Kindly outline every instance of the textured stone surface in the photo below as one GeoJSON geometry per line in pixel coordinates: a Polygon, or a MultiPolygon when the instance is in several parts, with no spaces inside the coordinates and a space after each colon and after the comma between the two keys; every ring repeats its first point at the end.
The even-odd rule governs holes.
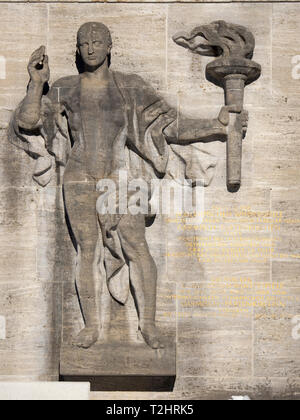
{"type": "Polygon", "coordinates": [[[62,400],[73,401],[87,401],[90,397],[90,383],[56,383],[42,382],[31,384],[19,382],[13,384],[1,383],[0,381],[0,400],[7,401],[15,400],[22,401],[26,400],[42,401],[46,400],[51,401],[58,401],[62,400]]]}
{"type": "MultiPolygon", "coordinates": [[[[249,27],[253,31],[257,42],[254,59],[263,65],[263,75],[258,82],[246,88],[244,105],[250,112],[249,127],[243,155],[243,188],[234,196],[226,192],[224,144],[210,144],[204,149],[218,156],[217,174],[205,197],[207,210],[219,209],[239,211],[246,207],[253,212],[241,219],[227,217],[211,221],[209,230],[197,232],[204,244],[210,244],[210,237],[223,238],[227,247],[232,246],[239,233],[233,226],[239,225],[245,241],[253,239],[257,246],[262,239],[273,240],[273,255],[269,244],[269,256],[258,262],[251,257],[247,262],[210,261],[200,262],[194,257],[179,258],[163,255],[160,226],[154,227],[151,250],[159,260],[160,284],[177,283],[177,291],[163,292],[167,297],[160,302],[159,319],[167,325],[169,317],[174,317],[173,306],[177,301],[178,347],[177,379],[173,393],[94,393],[92,399],[120,399],[229,398],[233,395],[248,395],[252,398],[300,398],[299,361],[300,340],[292,339],[293,317],[300,314],[299,299],[299,219],[299,111],[300,83],[292,59],[300,54],[295,38],[299,31],[300,4],[243,3],[221,4],[87,4],[68,2],[61,4],[6,3],[0,4],[1,18],[1,54],[7,58],[7,79],[0,79],[0,127],[6,127],[13,109],[24,95],[27,81],[26,65],[30,53],[43,43],[48,47],[52,72],[51,80],[76,72],[74,64],[74,41],[78,25],[91,18],[100,20],[112,27],[114,47],[113,69],[138,73],[191,117],[215,117],[223,100],[223,92],[204,80],[204,69],[209,59],[194,56],[175,45],[171,39],[176,31],[192,29],[195,25],[223,19],[249,27]],[[236,300],[230,300],[225,309],[214,301],[204,306],[187,307],[180,296],[195,291],[202,296],[221,297],[275,295],[285,306],[245,308],[241,311],[236,300]],[[283,212],[283,220],[270,232],[268,220],[261,215],[269,211],[283,212]],[[271,292],[268,283],[283,284],[285,295],[271,292]],[[246,289],[232,282],[231,278],[252,280],[246,289]],[[14,21],[14,35],[10,28],[14,21]]],[[[62,286],[71,310],[76,302],[71,285],[73,270],[61,267],[62,260],[72,263],[73,251],[63,224],[63,215],[55,187],[43,191],[31,182],[32,164],[31,158],[7,143],[6,130],[2,129],[0,147],[0,238],[0,315],[7,317],[7,340],[0,340],[0,381],[56,380],[58,372],[58,330],[54,328],[60,315],[62,286]],[[58,250],[54,247],[57,237],[61,245],[58,250]]],[[[191,234],[179,231],[176,224],[168,223],[164,227],[168,240],[168,252],[182,252],[185,245],[182,240],[191,234]]],[[[115,322],[121,324],[134,313],[131,307],[128,314],[122,314],[115,322]]],[[[80,317],[75,314],[75,329],[81,329],[80,317]]],[[[200,298],[193,300],[199,306],[200,298]]]]}
{"type": "MultiPolygon", "coordinates": [[[[6,78],[0,81],[0,108],[4,110],[13,110],[17,102],[21,100],[24,95],[25,82],[28,78],[26,69],[28,58],[34,49],[39,45],[47,42],[47,6],[43,4],[22,5],[6,3],[1,5],[2,25],[0,47],[1,54],[6,58],[6,78]],[[13,33],[12,30],[12,21],[13,23],[13,33]]],[[[8,113],[0,113],[6,124],[9,117],[8,113]]]]}
{"type": "Polygon", "coordinates": [[[6,339],[0,341],[0,376],[8,376],[12,378],[20,376],[26,377],[30,380],[32,376],[44,378],[58,377],[56,373],[59,365],[59,340],[60,333],[57,326],[61,324],[61,313],[62,291],[60,284],[41,283],[41,284],[16,281],[8,283],[1,283],[0,287],[1,305],[1,316],[5,317],[6,321],[6,339]]]}

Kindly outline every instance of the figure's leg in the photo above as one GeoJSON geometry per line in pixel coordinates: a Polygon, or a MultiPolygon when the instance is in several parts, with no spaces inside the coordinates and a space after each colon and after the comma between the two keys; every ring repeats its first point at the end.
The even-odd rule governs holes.
{"type": "Polygon", "coordinates": [[[136,216],[128,215],[124,215],[118,227],[118,232],[124,252],[129,262],[130,279],[135,295],[137,303],[139,315],[139,326],[142,334],[147,344],[154,349],[165,348],[161,341],[159,333],[155,326],[156,306],[157,280],[157,270],[156,265],[150,253],[148,245],[146,241],[145,232],[145,219],[143,215],[136,216]]]}
{"type": "Polygon", "coordinates": [[[98,230],[96,210],[96,204],[97,196],[94,183],[65,183],[64,188],[64,196],[67,215],[77,245],[80,249],[80,266],[77,275],[76,283],[78,291],[82,311],[85,323],[85,327],[76,339],[74,344],[84,348],[88,348],[98,340],[99,334],[99,317],[97,305],[96,284],[96,280],[94,276],[94,261],[95,251],[98,239],[98,230]]]}

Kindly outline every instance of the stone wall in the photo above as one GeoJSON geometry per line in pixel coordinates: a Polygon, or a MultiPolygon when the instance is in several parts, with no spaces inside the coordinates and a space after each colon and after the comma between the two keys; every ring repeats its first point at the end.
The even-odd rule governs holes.
{"type": "MultiPolygon", "coordinates": [[[[173,301],[177,301],[177,379],[174,392],[169,394],[94,393],[94,399],[111,398],[228,398],[232,395],[246,394],[254,398],[300,397],[300,342],[296,316],[300,316],[300,197],[300,116],[298,108],[300,104],[300,51],[296,38],[300,30],[300,3],[263,3],[239,2],[214,4],[165,2],[128,4],[106,3],[50,2],[0,3],[1,24],[0,33],[0,238],[0,318],[6,326],[6,333],[0,336],[0,381],[58,380],[60,331],[64,284],[73,278],[71,261],[74,256],[65,225],[60,190],[55,181],[44,190],[34,184],[31,178],[33,162],[24,152],[13,147],[7,140],[7,127],[12,111],[24,96],[28,79],[26,67],[28,59],[33,50],[45,44],[50,58],[51,81],[77,72],[74,61],[76,32],[81,23],[91,20],[100,20],[112,29],[113,43],[112,66],[116,70],[138,73],[189,117],[215,117],[224,101],[222,91],[205,80],[204,69],[209,59],[191,54],[174,44],[171,38],[176,32],[221,19],[247,26],[256,37],[255,60],[263,66],[261,79],[246,89],[245,107],[250,113],[249,129],[244,146],[243,165],[243,187],[234,196],[226,191],[225,144],[208,144],[205,149],[218,157],[217,175],[205,194],[207,216],[200,231],[187,231],[178,220],[167,220],[166,272],[161,274],[160,282],[169,290],[177,290],[173,296],[166,292],[164,299],[167,309],[173,301]],[[200,258],[195,254],[203,245],[204,255],[200,258]],[[191,246],[191,235],[198,237],[191,246]]],[[[169,317],[168,312],[161,310],[159,317],[169,317]]]]}

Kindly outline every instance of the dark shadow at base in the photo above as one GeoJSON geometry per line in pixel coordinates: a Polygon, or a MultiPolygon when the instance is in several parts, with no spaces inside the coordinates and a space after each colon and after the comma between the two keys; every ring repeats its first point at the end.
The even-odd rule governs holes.
{"type": "Polygon", "coordinates": [[[227,186],[228,192],[232,193],[236,193],[240,190],[241,186],[241,185],[238,181],[237,183],[229,184],[227,184],[227,186]]]}
{"type": "Polygon", "coordinates": [[[174,388],[176,377],[174,376],[104,376],[61,376],[59,381],[70,382],[90,382],[91,386],[91,391],[96,392],[103,391],[125,391],[148,392],[171,392],[174,388]]]}

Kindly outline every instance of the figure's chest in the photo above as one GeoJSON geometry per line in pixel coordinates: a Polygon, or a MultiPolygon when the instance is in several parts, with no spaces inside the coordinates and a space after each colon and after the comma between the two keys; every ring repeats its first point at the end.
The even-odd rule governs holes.
{"type": "Polygon", "coordinates": [[[81,132],[83,141],[87,142],[104,141],[109,143],[113,140],[125,123],[125,104],[121,93],[115,83],[111,81],[105,86],[101,86],[96,83],[87,82],[82,80],[77,90],[73,92],[65,98],[66,111],[68,119],[68,123],[71,131],[74,134],[81,132]]]}
{"type": "Polygon", "coordinates": [[[80,94],[80,110],[82,118],[97,119],[101,124],[114,126],[115,124],[118,126],[123,123],[124,119],[125,104],[119,90],[116,85],[112,82],[105,86],[98,85],[97,83],[88,83],[83,80],[81,83],[80,94]]]}

